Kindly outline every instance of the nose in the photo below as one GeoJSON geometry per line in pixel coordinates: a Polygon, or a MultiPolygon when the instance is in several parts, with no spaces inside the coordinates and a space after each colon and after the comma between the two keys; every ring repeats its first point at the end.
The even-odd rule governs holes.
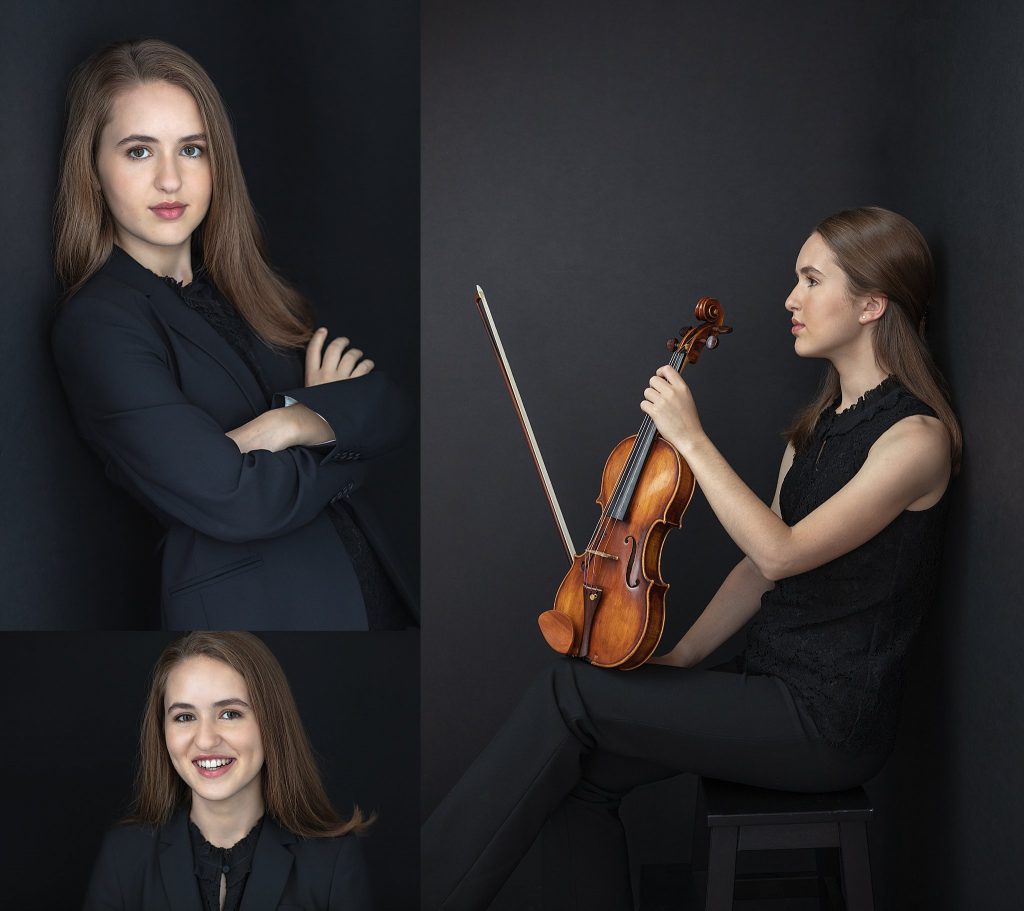
{"type": "Polygon", "coordinates": [[[220,743],[220,736],[217,730],[216,722],[212,719],[200,719],[198,725],[195,736],[195,745],[198,750],[209,752],[220,743]]]}
{"type": "Polygon", "coordinates": [[[163,193],[170,195],[180,189],[182,182],[179,170],[179,161],[176,155],[162,156],[155,176],[155,187],[163,193]]]}
{"type": "Polygon", "coordinates": [[[797,296],[800,286],[798,282],[793,288],[787,297],[785,303],[785,307],[788,311],[792,312],[799,308],[799,301],[797,300],[797,296]]]}

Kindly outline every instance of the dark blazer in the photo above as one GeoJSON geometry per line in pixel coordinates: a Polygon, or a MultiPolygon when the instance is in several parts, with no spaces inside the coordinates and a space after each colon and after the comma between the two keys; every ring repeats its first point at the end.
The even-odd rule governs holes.
{"type": "Polygon", "coordinates": [[[304,388],[303,360],[293,353],[265,357],[265,381],[275,393],[272,406],[282,406],[286,394],[323,416],[336,433],[335,445],[242,453],[225,434],[268,409],[257,379],[234,349],[198,314],[187,308],[169,285],[115,246],[106,264],[60,309],[51,334],[56,363],[79,432],[104,462],[107,476],[141,501],[164,525],[161,600],[164,627],[172,629],[366,629],[366,618],[354,572],[326,509],[343,498],[350,501],[358,523],[411,608],[416,600],[380,524],[358,493],[367,461],[397,445],[407,422],[403,397],[385,374],[376,370],[364,377],[304,388]]]}
{"type": "MultiPolygon", "coordinates": [[[[357,836],[303,839],[285,831],[267,816],[261,828],[240,911],[370,911],[372,905],[362,849],[357,836]]],[[[84,911],[204,911],[196,875],[186,813],[182,808],[165,826],[123,825],[108,832],[101,847],[84,902],[84,911]]]]}

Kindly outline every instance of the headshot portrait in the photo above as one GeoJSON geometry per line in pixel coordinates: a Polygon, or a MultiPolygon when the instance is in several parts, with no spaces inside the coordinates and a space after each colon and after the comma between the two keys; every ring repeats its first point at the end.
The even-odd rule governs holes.
{"type": "MultiPolygon", "coordinates": [[[[91,718],[85,726],[44,724],[9,699],[18,739],[63,760],[47,771],[49,803],[62,806],[62,842],[71,849],[60,877],[45,876],[43,855],[27,848],[45,825],[28,793],[12,795],[5,816],[20,832],[18,842],[5,845],[8,859],[26,874],[23,900],[44,907],[175,911],[293,907],[311,909],[400,909],[414,906],[418,889],[416,636],[409,634],[263,634],[202,631],[173,638],[167,634],[7,634],[0,639],[7,683],[33,663],[54,668],[38,697],[49,703],[74,685],[91,718]],[[104,673],[88,682],[75,678],[100,664],[104,673]]],[[[9,899],[20,900],[17,882],[7,882],[9,899]]]]}
{"type": "MultiPolygon", "coordinates": [[[[28,422],[46,414],[45,451],[64,450],[64,468],[36,459],[12,492],[13,511],[34,529],[3,546],[11,587],[0,617],[6,628],[81,628],[404,629],[417,625],[418,456],[417,72],[414,58],[415,4],[400,4],[386,11],[331,9],[317,26],[297,14],[245,18],[251,7],[227,3],[203,18],[203,28],[166,28],[161,15],[114,8],[83,32],[67,22],[67,39],[46,54],[49,84],[63,87],[46,116],[64,132],[44,190],[45,168],[28,164],[23,178],[52,200],[52,239],[38,236],[38,251],[20,269],[34,307],[21,310],[25,375],[43,370],[48,378],[20,395],[28,422]],[[378,58],[364,49],[377,37],[396,46],[382,78],[375,78],[378,58]],[[42,574],[41,538],[58,565],[42,574]],[[230,39],[239,25],[252,32],[244,43],[230,39]],[[47,324],[52,345],[35,344],[47,324]]],[[[23,30],[40,29],[41,10],[17,12],[23,30]]],[[[45,64],[37,54],[25,63],[35,73],[45,64]]],[[[44,117],[36,103],[23,116],[44,117]]]]}

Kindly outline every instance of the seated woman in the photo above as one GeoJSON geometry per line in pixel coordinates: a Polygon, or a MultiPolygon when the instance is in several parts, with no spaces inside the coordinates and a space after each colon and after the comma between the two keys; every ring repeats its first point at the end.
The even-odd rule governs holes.
{"type": "Polygon", "coordinates": [[[96,863],[84,905],[85,911],[235,911],[244,908],[293,906],[307,909],[365,911],[372,906],[358,836],[369,824],[358,809],[345,821],[334,811],[322,786],[294,700],[280,665],[260,638],[245,632],[195,632],[170,643],[156,663],[142,721],[135,801],[131,817],[107,834],[96,863]]]}
{"type": "Polygon", "coordinates": [[[686,461],[719,521],[745,555],[686,634],[668,654],[635,671],[620,674],[566,658],[555,661],[428,820],[423,835],[424,910],[485,909],[536,837],[543,832],[544,908],[632,909],[625,839],[616,811],[625,792],[640,784],[687,772],[763,787],[802,791],[840,790],[859,784],[877,774],[894,743],[902,663],[935,588],[949,478],[960,461],[961,431],[924,341],[924,322],[932,281],[932,260],[924,239],[909,221],[882,208],[864,208],[837,213],[821,222],[802,246],[796,261],[797,284],[786,300],[797,355],[828,360],[824,387],[790,427],[773,503],[769,509],[739,478],[703,432],[691,392],[676,370],[663,366],[651,380],[641,407],[686,461]],[[694,667],[752,619],[740,664],[706,671],[694,667]]]}
{"type": "Polygon", "coordinates": [[[358,495],[366,461],[397,446],[406,425],[403,395],[358,349],[316,327],[308,304],[268,265],[224,105],[207,74],[183,50],[149,39],[112,45],[89,58],[73,75],[55,214],[56,269],[67,293],[52,332],[56,363],[78,430],[103,461],[108,476],[143,503],[164,526],[161,599],[165,628],[320,629],[402,628],[414,622],[408,611],[416,601],[382,527],[358,495]]]}

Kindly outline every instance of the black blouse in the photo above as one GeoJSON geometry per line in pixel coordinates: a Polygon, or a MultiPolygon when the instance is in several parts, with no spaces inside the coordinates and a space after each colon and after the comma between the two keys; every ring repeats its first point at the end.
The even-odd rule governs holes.
{"type": "MultiPolygon", "coordinates": [[[[903,661],[935,591],[941,548],[942,532],[948,499],[945,494],[937,505],[921,511],[904,511],[869,542],[815,569],[779,581],[763,597],[760,611],[748,629],[744,658],[746,672],[780,677],[808,710],[822,737],[834,746],[854,754],[891,750],[897,726],[903,661]]],[[[851,407],[836,415],[836,402],[823,412],[808,444],[797,454],[780,490],[781,516],[789,526],[797,523],[847,484],[862,466],[873,443],[898,421],[911,415],[935,413],[891,377],[851,407]]]]}
{"type": "MultiPolygon", "coordinates": [[[[403,605],[402,600],[365,535],[359,527],[348,504],[341,500],[328,507],[328,514],[350,559],[360,587],[370,629],[403,629],[415,624],[403,605]]],[[[269,389],[260,360],[269,357],[298,357],[295,353],[273,348],[258,336],[233,306],[222,298],[201,266],[195,272],[192,283],[184,284],[168,276],[163,276],[164,281],[176,291],[186,306],[204,318],[209,324],[236,352],[254,375],[264,395],[267,407],[271,407],[274,390],[269,389]]]]}
{"type": "Polygon", "coordinates": [[[205,911],[239,911],[246,883],[252,867],[252,862],[263,821],[262,816],[245,837],[229,848],[216,847],[207,841],[198,827],[190,819],[189,830],[192,843],[194,862],[194,872],[198,880],[205,911]],[[225,879],[226,891],[223,908],[220,903],[221,876],[225,879]]]}

